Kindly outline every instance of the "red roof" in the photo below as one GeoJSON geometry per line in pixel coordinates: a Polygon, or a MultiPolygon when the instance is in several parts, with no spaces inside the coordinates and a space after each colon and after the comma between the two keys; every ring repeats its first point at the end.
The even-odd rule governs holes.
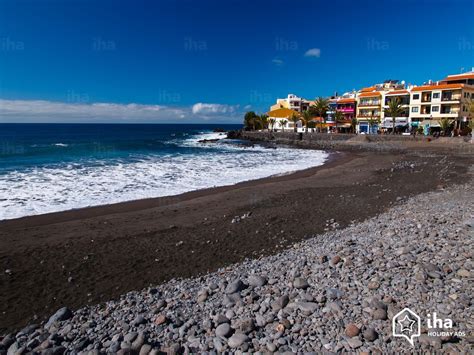
{"type": "Polygon", "coordinates": [[[344,103],[353,103],[357,100],[353,98],[342,98],[343,99],[339,99],[337,102],[338,104],[341,103],[341,104],[344,103]]]}
{"type": "Polygon", "coordinates": [[[414,91],[418,91],[433,90],[452,89],[460,89],[464,87],[464,84],[440,84],[438,85],[428,85],[416,87],[411,90],[414,91]]]}
{"type": "Polygon", "coordinates": [[[469,74],[453,75],[449,75],[443,80],[446,81],[460,80],[467,79],[474,79],[474,73],[467,73],[469,74]]]}
{"type": "Polygon", "coordinates": [[[361,97],[373,97],[382,95],[379,93],[381,92],[364,92],[366,93],[362,93],[358,96],[361,97]]]}

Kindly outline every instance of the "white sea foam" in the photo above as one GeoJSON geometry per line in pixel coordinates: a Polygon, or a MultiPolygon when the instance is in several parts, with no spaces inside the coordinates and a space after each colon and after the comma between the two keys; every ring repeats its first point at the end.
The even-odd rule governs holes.
{"type": "MultiPolygon", "coordinates": [[[[27,171],[14,171],[0,176],[0,219],[10,219],[25,216],[145,198],[173,195],[193,190],[234,184],[238,182],[281,174],[316,166],[322,165],[329,154],[319,151],[284,148],[270,149],[259,146],[244,148],[229,144],[218,143],[216,144],[205,144],[206,154],[189,154],[162,156],[152,156],[136,160],[132,162],[118,161],[113,164],[69,164],[65,166],[35,168],[27,171]]],[[[212,134],[204,133],[181,142],[181,144],[203,147],[203,143],[197,143],[202,139],[224,138],[216,132],[212,134]]]]}

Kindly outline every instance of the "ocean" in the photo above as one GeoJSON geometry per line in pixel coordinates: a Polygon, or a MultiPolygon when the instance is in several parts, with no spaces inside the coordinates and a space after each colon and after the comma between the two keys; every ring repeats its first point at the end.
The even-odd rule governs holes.
{"type": "Polygon", "coordinates": [[[213,132],[215,128],[238,129],[241,125],[131,124],[0,124],[0,220],[139,199],[173,195],[193,190],[234,184],[243,181],[287,173],[324,164],[328,154],[320,151],[285,148],[270,148],[259,145],[250,145],[243,141],[223,139],[226,134],[213,132]],[[203,139],[220,139],[215,143],[199,143],[203,139]]]}

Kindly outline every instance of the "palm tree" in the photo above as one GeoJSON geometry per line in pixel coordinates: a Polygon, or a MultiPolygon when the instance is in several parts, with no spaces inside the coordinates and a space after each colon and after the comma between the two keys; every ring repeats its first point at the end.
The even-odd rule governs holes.
{"type": "Polygon", "coordinates": [[[318,97],[315,101],[314,110],[317,113],[320,118],[321,132],[322,130],[322,126],[324,122],[324,119],[329,108],[329,100],[322,97],[318,97]]]}
{"type": "Polygon", "coordinates": [[[294,132],[297,132],[297,124],[300,120],[300,119],[297,114],[293,113],[290,118],[290,121],[293,122],[294,126],[294,132]]]}
{"type": "Polygon", "coordinates": [[[282,120],[281,121],[280,119],[279,124],[282,129],[282,132],[284,132],[284,128],[288,121],[289,120],[284,119],[282,120]]]}
{"type": "Polygon", "coordinates": [[[268,122],[269,116],[266,114],[262,114],[259,116],[259,120],[262,126],[262,129],[268,128],[268,122]]]}
{"type": "Polygon", "coordinates": [[[453,121],[447,118],[441,118],[439,122],[441,130],[446,137],[447,132],[451,125],[452,125],[453,121]]]}
{"type": "MultiPolygon", "coordinates": [[[[468,110],[471,116],[474,116],[474,98],[470,98],[472,99],[471,100],[468,105],[469,109],[468,110]]],[[[474,117],[471,117],[471,119],[474,119],[474,117]]],[[[470,96],[472,97],[472,95],[470,96]]]]}
{"type": "Polygon", "coordinates": [[[269,127],[271,127],[271,131],[274,131],[274,127],[276,122],[276,119],[274,118],[270,118],[269,121],[269,127]]]}
{"type": "Polygon", "coordinates": [[[351,129],[352,133],[355,133],[356,132],[357,120],[354,116],[351,120],[351,129]]]}
{"type": "Polygon", "coordinates": [[[311,114],[309,110],[305,110],[302,115],[302,121],[304,122],[305,126],[305,130],[306,134],[308,132],[309,124],[312,120],[313,119],[313,115],[311,114]]]}
{"type": "Polygon", "coordinates": [[[396,117],[400,117],[404,114],[404,110],[401,105],[400,102],[400,98],[395,98],[397,99],[393,99],[388,102],[388,108],[384,109],[385,114],[386,118],[387,116],[392,118],[392,130],[393,128],[392,134],[395,134],[396,117]]]}
{"type": "Polygon", "coordinates": [[[252,111],[248,111],[250,112],[246,112],[244,118],[244,127],[249,130],[251,130],[249,129],[255,130],[257,115],[252,111]]]}
{"type": "Polygon", "coordinates": [[[369,133],[373,132],[371,128],[376,124],[380,123],[380,119],[378,118],[374,118],[374,116],[372,116],[368,119],[369,129],[369,133]]]}
{"type": "Polygon", "coordinates": [[[334,114],[334,118],[335,122],[336,132],[338,131],[338,123],[344,121],[344,114],[336,109],[335,113],[334,114]]]}

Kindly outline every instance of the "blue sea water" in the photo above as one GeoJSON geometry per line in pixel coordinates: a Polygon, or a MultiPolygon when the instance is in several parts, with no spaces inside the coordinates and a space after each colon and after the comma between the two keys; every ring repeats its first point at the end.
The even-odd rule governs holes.
{"type": "Polygon", "coordinates": [[[238,182],[289,172],[323,164],[328,155],[323,152],[284,148],[270,149],[263,146],[250,146],[244,142],[224,139],[226,134],[213,132],[214,128],[239,129],[240,125],[122,124],[0,124],[0,220],[45,213],[145,198],[172,195],[203,188],[234,184],[238,182]],[[218,143],[199,143],[203,139],[219,139],[218,143]]]}

